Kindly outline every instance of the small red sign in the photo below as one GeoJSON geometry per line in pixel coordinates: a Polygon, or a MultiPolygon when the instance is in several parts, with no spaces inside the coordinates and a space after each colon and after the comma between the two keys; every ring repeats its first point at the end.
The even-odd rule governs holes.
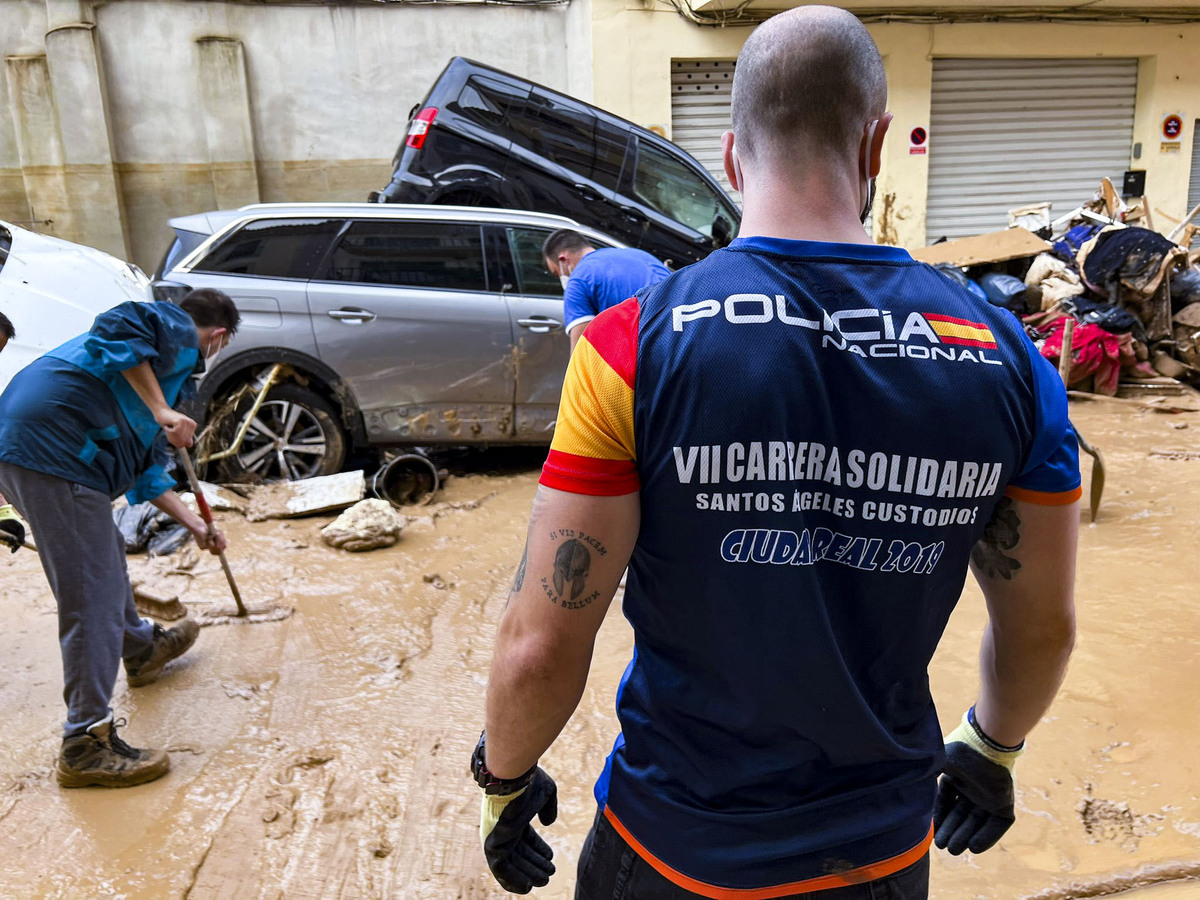
{"type": "Polygon", "coordinates": [[[910,155],[925,155],[927,152],[927,148],[923,146],[910,146],[910,155]]]}
{"type": "Polygon", "coordinates": [[[914,127],[910,134],[910,144],[914,147],[919,147],[925,144],[927,137],[927,132],[925,128],[921,127],[914,127]]]}
{"type": "Polygon", "coordinates": [[[1171,114],[1163,118],[1162,132],[1165,139],[1172,140],[1179,138],[1183,130],[1183,120],[1178,114],[1171,114]]]}

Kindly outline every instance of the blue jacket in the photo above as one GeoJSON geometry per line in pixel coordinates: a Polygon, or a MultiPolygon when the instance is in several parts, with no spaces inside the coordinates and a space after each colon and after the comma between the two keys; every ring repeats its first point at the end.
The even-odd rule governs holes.
{"type": "Polygon", "coordinates": [[[0,461],[64,479],[102,492],[113,498],[127,492],[130,504],[154,499],[173,487],[174,481],[165,470],[171,454],[159,425],[121,373],[148,360],[168,403],[173,406],[192,392],[189,378],[199,363],[198,336],[189,314],[171,304],[126,302],[97,316],[90,330],[44,355],[16,374],[0,397],[0,461]]]}

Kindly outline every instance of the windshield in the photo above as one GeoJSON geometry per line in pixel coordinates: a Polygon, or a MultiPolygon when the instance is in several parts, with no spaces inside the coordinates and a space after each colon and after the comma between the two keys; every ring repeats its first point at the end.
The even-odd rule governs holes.
{"type": "Polygon", "coordinates": [[[639,143],[637,168],[634,179],[634,191],[640,199],[663,214],[708,237],[713,237],[713,223],[718,214],[724,216],[731,225],[738,220],[725,198],[690,168],[673,156],[645,142],[639,143]]]}

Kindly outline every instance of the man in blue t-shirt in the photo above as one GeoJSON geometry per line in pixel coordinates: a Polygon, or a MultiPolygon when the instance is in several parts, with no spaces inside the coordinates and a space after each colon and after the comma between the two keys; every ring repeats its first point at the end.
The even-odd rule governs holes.
{"type": "Polygon", "coordinates": [[[579,860],[575,900],[818,897],[840,900],[926,900],[931,844],[955,854],[985,852],[1015,821],[1013,766],[1061,683],[1074,638],[1073,578],[1080,495],[1077,448],[1062,384],[1010,313],[982,302],[898,248],[873,244],[862,228],[889,123],[883,60],[862,23],[843,9],[809,5],[779,14],[755,29],[739,55],[732,91],[732,131],[723,135],[724,170],[745,201],[739,238],[596,318],[572,353],[553,441],[533,504],[526,548],[500,621],[487,693],[486,727],[471,761],[482,795],[481,834],[485,859],[501,886],[521,894],[549,882],[552,852],[534,826],[556,820],[556,786],[538,761],[565,726],[585,690],[595,637],[627,567],[622,610],[634,630],[635,650],[616,693],[620,731],[595,786],[596,815],[579,860]],[[964,714],[938,719],[927,669],[971,569],[987,604],[977,700],[964,714]]]}
{"type": "Polygon", "coordinates": [[[568,229],[560,229],[549,236],[542,247],[546,268],[563,282],[564,290],[564,308],[565,326],[572,352],[587,324],[603,311],[628,299],[641,289],[661,282],[670,274],[668,269],[650,253],[634,248],[595,248],[581,233],[568,229]]]}

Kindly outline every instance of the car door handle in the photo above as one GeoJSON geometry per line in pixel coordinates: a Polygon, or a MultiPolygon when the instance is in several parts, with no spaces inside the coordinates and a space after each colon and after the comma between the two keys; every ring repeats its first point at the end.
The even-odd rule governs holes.
{"type": "Polygon", "coordinates": [[[331,318],[349,324],[364,324],[376,319],[376,315],[369,311],[361,309],[349,308],[330,310],[326,314],[331,318]]]}
{"type": "Polygon", "coordinates": [[[563,326],[561,322],[550,317],[538,316],[534,316],[527,318],[518,319],[517,324],[536,333],[546,333],[561,329],[563,326]]]}
{"type": "Polygon", "coordinates": [[[602,199],[600,195],[587,185],[577,183],[572,186],[582,199],[589,202],[595,202],[602,199]]]}
{"type": "Polygon", "coordinates": [[[621,206],[620,211],[624,217],[635,223],[644,221],[648,218],[641,210],[636,207],[628,206],[621,206]]]}

